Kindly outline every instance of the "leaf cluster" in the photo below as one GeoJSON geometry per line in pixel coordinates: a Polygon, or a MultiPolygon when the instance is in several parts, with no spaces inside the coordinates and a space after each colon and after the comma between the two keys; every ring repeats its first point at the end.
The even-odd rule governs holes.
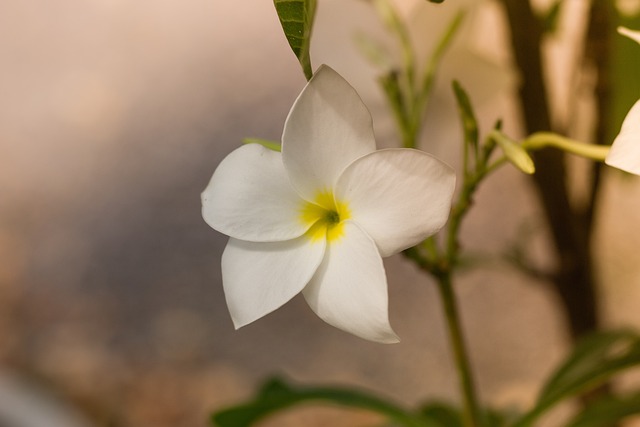
{"type": "MultiPolygon", "coordinates": [[[[320,403],[367,410],[379,414],[387,420],[389,426],[416,427],[464,427],[464,418],[461,409],[447,403],[431,401],[412,411],[369,392],[350,388],[328,387],[293,386],[278,378],[272,378],[265,383],[254,398],[245,403],[212,414],[211,422],[214,427],[251,427],[268,417],[301,405],[320,403]]],[[[596,333],[587,337],[577,345],[571,354],[556,368],[543,387],[533,408],[519,415],[507,410],[483,409],[482,422],[485,427],[530,427],[557,405],[582,394],[596,389],[610,379],[630,368],[640,366],[640,335],[628,329],[596,333]]],[[[605,395],[594,398],[587,407],[581,410],[562,425],[566,427],[604,427],[630,416],[640,415],[640,391],[631,391],[619,396],[605,395]]]]}

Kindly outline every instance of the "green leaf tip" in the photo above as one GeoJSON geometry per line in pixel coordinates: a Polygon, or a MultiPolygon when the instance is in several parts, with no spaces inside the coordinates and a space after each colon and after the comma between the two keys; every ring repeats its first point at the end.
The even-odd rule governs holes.
{"type": "Polygon", "coordinates": [[[274,0],[274,5],[285,35],[292,50],[298,59],[307,80],[311,79],[313,74],[310,57],[310,42],[313,24],[316,8],[316,0],[274,0]]]}
{"type": "Polygon", "coordinates": [[[459,112],[463,127],[465,139],[466,143],[471,145],[475,149],[478,143],[478,135],[479,133],[477,121],[471,102],[468,95],[461,85],[457,80],[453,80],[452,85],[456,99],[459,112]]]}
{"type": "Polygon", "coordinates": [[[258,138],[244,138],[242,142],[245,144],[253,144],[251,143],[259,144],[269,149],[274,151],[281,152],[281,145],[280,143],[276,141],[266,140],[258,138]]]}
{"type": "Polygon", "coordinates": [[[559,26],[559,19],[563,4],[563,0],[556,0],[548,9],[544,15],[540,18],[542,23],[543,29],[546,33],[555,34],[559,26]]]}

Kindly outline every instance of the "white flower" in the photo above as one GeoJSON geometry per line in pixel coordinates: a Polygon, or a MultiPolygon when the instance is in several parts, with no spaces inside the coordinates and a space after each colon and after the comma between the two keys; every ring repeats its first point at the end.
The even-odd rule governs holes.
{"type": "Polygon", "coordinates": [[[623,27],[618,27],[618,32],[623,35],[639,43],[640,43],[640,31],[636,31],[623,27]]]}
{"type": "Polygon", "coordinates": [[[273,311],[301,292],[314,312],[328,323],[363,338],[384,343],[398,342],[398,338],[389,324],[386,276],[381,257],[394,254],[416,244],[439,230],[447,221],[456,176],[450,167],[422,151],[406,149],[389,149],[376,151],[371,116],[353,88],[331,68],[322,65],[300,94],[286,120],[282,140],[282,154],[257,144],[249,144],[235,150],[222,161],[202,195],[203,217],[211,227],[231,237],[222,257],[223,284],[228,307],[237,329],[273,311]]]}
{"type": "Polygon", "coordinates": [[[633,174],[640,175],[640,101],[637,101],[624,119],[620,132],[615,139],[605,160],[606,164],[633,174]]]}
{"type": "MultiPolygon", "coordinates": [[[[604,162],[609,165],[633,174],[640,175],[640,157],[639,153],[640,147],[640,101],[637,101],[624,119],[620,132],[612,144],[611,149],[604,162]]],[[[640,32],[630,30],[623,27],[618,28],[619,33],[624,35],[640,43],[640,32]]]]}

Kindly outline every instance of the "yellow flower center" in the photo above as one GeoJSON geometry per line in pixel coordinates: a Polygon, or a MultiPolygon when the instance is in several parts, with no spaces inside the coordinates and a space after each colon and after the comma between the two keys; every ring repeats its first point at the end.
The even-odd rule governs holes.
{"type": "Polygon", "coordinates": [[[311,225],[306,235],[313,241],[317,241],[326,237],[327,241],[335,241],[341,238],[344,233],[344,221],[350,218],[350,212],[345,202],[335,200],[333,193],[330,191],[319,191],[313,202],[305,202],[301,210],[301,220],[306,224],[311,225]]]}

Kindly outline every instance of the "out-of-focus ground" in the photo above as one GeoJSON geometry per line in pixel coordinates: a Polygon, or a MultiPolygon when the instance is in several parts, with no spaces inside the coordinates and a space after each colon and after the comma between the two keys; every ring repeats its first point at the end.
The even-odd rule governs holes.
{"type": "MultiPolygon", "coordinates": [[[[9,0],[0,4],[0,370],[21,376],[75,409],[89,426],[206,426],[209,412],[248,397],[260,381],[276,372],[299,382],[350,384],[367,388],[409,405],[427,398],[456,401],[458,394],[441,312],[433,284],[399,255],[386,260],[389,280],[391,322],[403,341],[392,347],[366,342],[323,324],[298,297],[277,312],[235,332],[223,301],[219,262],[226,238],[207,227],[201,218],[199,195],[219,161],[249,135],[278,140],[287,112],[305,81],[282,35],[271,2],[260,0],[119,1],[107,0],[42,2],[9,0]]],[[[507,166],[482,186],[464,229],[464,242],[471,252],[492,255],[488,266],[462,275],[457,289],[482,399],[495,405],[523,407],[531,402],[542,379],[567,350],[565,328],[553,294],[542,284],[495,260],[527,227],[537,230],[532,240],[534,257],[543,264],[551,262],[534,195],[525,177],[507,166]]],[[[637,181],[607,170],[597,233],[598,273],[603,282],[601,305],[609,326],[640,325],[640,266],[636,261],[640,214],[640,187],[637,181]]],[[[358,412],[302,409],[266,425],[353,426],[378,422],[374,416],[358,412]]],[[[456,165],[457,141],[442,141],[426,148],[456,165]]],[[[486,107],[496,109],[486,123],[500,116],[515,117],[512,103],[500,99],[486,107]]],[[[447,131],[427,128],[427,140],[434,141],[447,131]]]]}

